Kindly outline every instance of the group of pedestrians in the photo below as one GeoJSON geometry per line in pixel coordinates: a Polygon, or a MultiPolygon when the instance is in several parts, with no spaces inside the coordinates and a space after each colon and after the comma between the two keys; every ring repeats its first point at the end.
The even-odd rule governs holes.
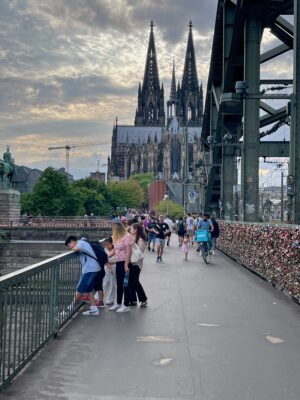
{"type": "Polygon", "coordinates": [[[112,236],[104,240],[104,249],[106,258],[104,262],[99,261],[99,255],[95,251],[90,243],[83,238],[78,239],[74,236],[70,236],[65,240],[65,245],[79,254],[82,267],[82,274],[76,289],[76,293],[72,302],[68,307],[71,308],[77,303],[85,300],[89,302],[90,306],[88,310],[82,313],[85,315],[95,316],[99,315],[99,308],[110,306],[109,310],[124,313],[130,311],[130,306],[136,306],[139,300],[141,309],[147,307],[147,297],[141,284],[139,278],[143,265],[143,257],[146,247],[146,234],[142,225],[137,222],[132,224],[127,230],[121,221],[114,221],[112,224],[112,236]],[[134,251],[138,253],[139,257],[132,258],[134,251]],[[95,298],[95,293],[98,293],[98,302],[95,298]]]}
{"type": "Polygon", "coordinates": [[[204,229],[210,231],[212,238],[211,248],[213,252],[219,232],[218,223],[214,218],[210,219],[208,214],[200,215],[195,219],[189,213],[185,219],[180,218],[174,223],[170,217],[161,215],[157,219],[154,215],[137,217],[130,220],[114,217],[112,224],[112,236],[104,239],[104,249],[97,249],[84,238],[78,239],[74,236],[69,236],[65,242],[66,246],[79,254],[82,267],[82,274],[76,289],[76,293],[70,307],[81,301],[87,301],[91,307],[82,315],[99,315],[99,308],[109,306],[109,310],[121,313],[129,312],[131,306],[135,306],[139,303],[141,308],[147,307],[147,297],[139,278],[143,267],[144,254],[146,249],[150,252],[156,252],[156,262],[161,264],[165,245],[169,246],[172,232],[177,231],[179,244],[184,255],[184,260],[188,260],[189,246],[194,244],[195,230],[204,229]],[[94,299],[97,292],[98,298],[94,299]]]}

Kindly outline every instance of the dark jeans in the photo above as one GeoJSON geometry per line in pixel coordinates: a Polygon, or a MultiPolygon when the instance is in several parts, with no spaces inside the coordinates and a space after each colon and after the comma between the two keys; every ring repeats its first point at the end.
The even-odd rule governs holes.
{"type": "Polygon", "coordinates": [[[123,287],[124,278],[125,274],[124,265],[125,265],[125,261],[118,261],[120,262],[116,262],[116,270],[117,290],[117,303],[120,304],[122,303],[123,294],[124,292],[124,305],[128,307],[129,305],[129,284],[127,287],[123,287]]]}
{"type": "Polygon", "coordinates": [[[133,302],[137,301],[136,295],[137,295],[140,302],[144,302],[147,301],[147,298],[143,288],[139,280],[140,270],[139,266],[137,265],[130,264],[129,266],[130,270],[129,278],[130,298],[131,301],[133,302]]]}

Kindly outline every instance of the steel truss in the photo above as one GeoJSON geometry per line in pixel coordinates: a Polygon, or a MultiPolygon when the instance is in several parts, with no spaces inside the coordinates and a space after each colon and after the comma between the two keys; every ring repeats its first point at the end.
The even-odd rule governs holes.
{"type": "Polygon", "coordinates": [[[300,115],[297,111],[300,93],[299,65],[296,61],[300,50],[299,39],[300,30],[297,24],[300,13],[300,0],[219,0],[217,9],[211,59],[207,89],[202,134],[203,150],[210,153],[210,161],[207,171],[209,178],[205,198],[205,209],[218,212],[226,219],[233,220],[235,212],[234,204],[236,197],[234,192],[237,187],[237,178],[236,157],[241,155],[241,219],[245,221],[259,221],[259,157],[275,157],[290,156],[290,168],[289,175],[293,177],[293,187],[290,191],[290,216],[295,223],[300,223],[300,161],[299,153],[300,115]],[[287,52],[293,49],[294,65],[293,76],[282,79],[260,79],[261,65],[287,52]],[[290,142],[270,142],[266,144],[259,139],[267,134],[271,136],[276,127],[283,124],[290,125],[291,137],[290,142]],[[261,54],[261,43],[264,31],[267,27],[281,43],[261,54]],[[277,90],[290,85],[292,94],[273,94],[262,90],[262,85],[276,85],[277,90]],[[287,106],[275,108],[269,104],[268,99],[285,99],[287,106]],[[294,15],[294,26],[287,21],[284,15],[294,15]],[[245,82],[244,90],[236,90],[236,82],[245,82]],[[270,128],[261,133],[259,129],[275,124],[270,128]]]}

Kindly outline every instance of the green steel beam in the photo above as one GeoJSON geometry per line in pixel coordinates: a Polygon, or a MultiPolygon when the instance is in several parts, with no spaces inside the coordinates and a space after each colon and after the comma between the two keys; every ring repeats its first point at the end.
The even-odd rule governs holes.
{"type": "Polygon", "coordinates": [[[291,124],[290,147],[290,154],[289,173],[290,179],[288,179],[288,186],[290,186],[289,195],[289,218],[293,220],[293,223],[300,224],[300,64],[299,60],[300,52],[300,0],[294,0],[294,53],[293,72],[294,76],[293,85],[293,91],[294,95],[291,102],[291,124]]]}
{"type": "MultiPolygon", "coordinates": [[[[244,113],[243,136],[241,164],[241,185],[242,207],[242,220],[249,222],[253,222],[258,221],[259,215],[259,136],[258,134],[260,125],[259,120],[260,99],[250,99],[247,95],[244,100],[244,113]]],[[[259,2],[253,1],[251,8],[249,8],[245,22],[245,33],[244,52],[245,56],[244,67],[244,80],[248,86],[250,95],[259,93],[260,83],[260,45],[262,34],[261,20],[259,14],[260,6],[259,2]]]]}

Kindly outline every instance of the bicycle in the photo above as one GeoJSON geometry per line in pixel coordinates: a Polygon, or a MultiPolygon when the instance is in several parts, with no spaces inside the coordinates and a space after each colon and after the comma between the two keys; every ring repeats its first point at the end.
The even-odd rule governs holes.
{"type": "Polygon", "coordinates": [[[200,244],[201,252],[203,259],[206,264],[209,264],[211,261],[211,252],[208,245],[208,242],[201,242],[200,244]]]}
{"type": "Polygon", "coordinates": [[[201,252],[201,254],[205,263],[208,264],[210,263],[211,259],[211,253],[209,244],[210,238],[210,233],[206,230],[202,230],[204,229],[200,230],[197,230],[196,232],[195,239],[199,244],[201,252]]]}

